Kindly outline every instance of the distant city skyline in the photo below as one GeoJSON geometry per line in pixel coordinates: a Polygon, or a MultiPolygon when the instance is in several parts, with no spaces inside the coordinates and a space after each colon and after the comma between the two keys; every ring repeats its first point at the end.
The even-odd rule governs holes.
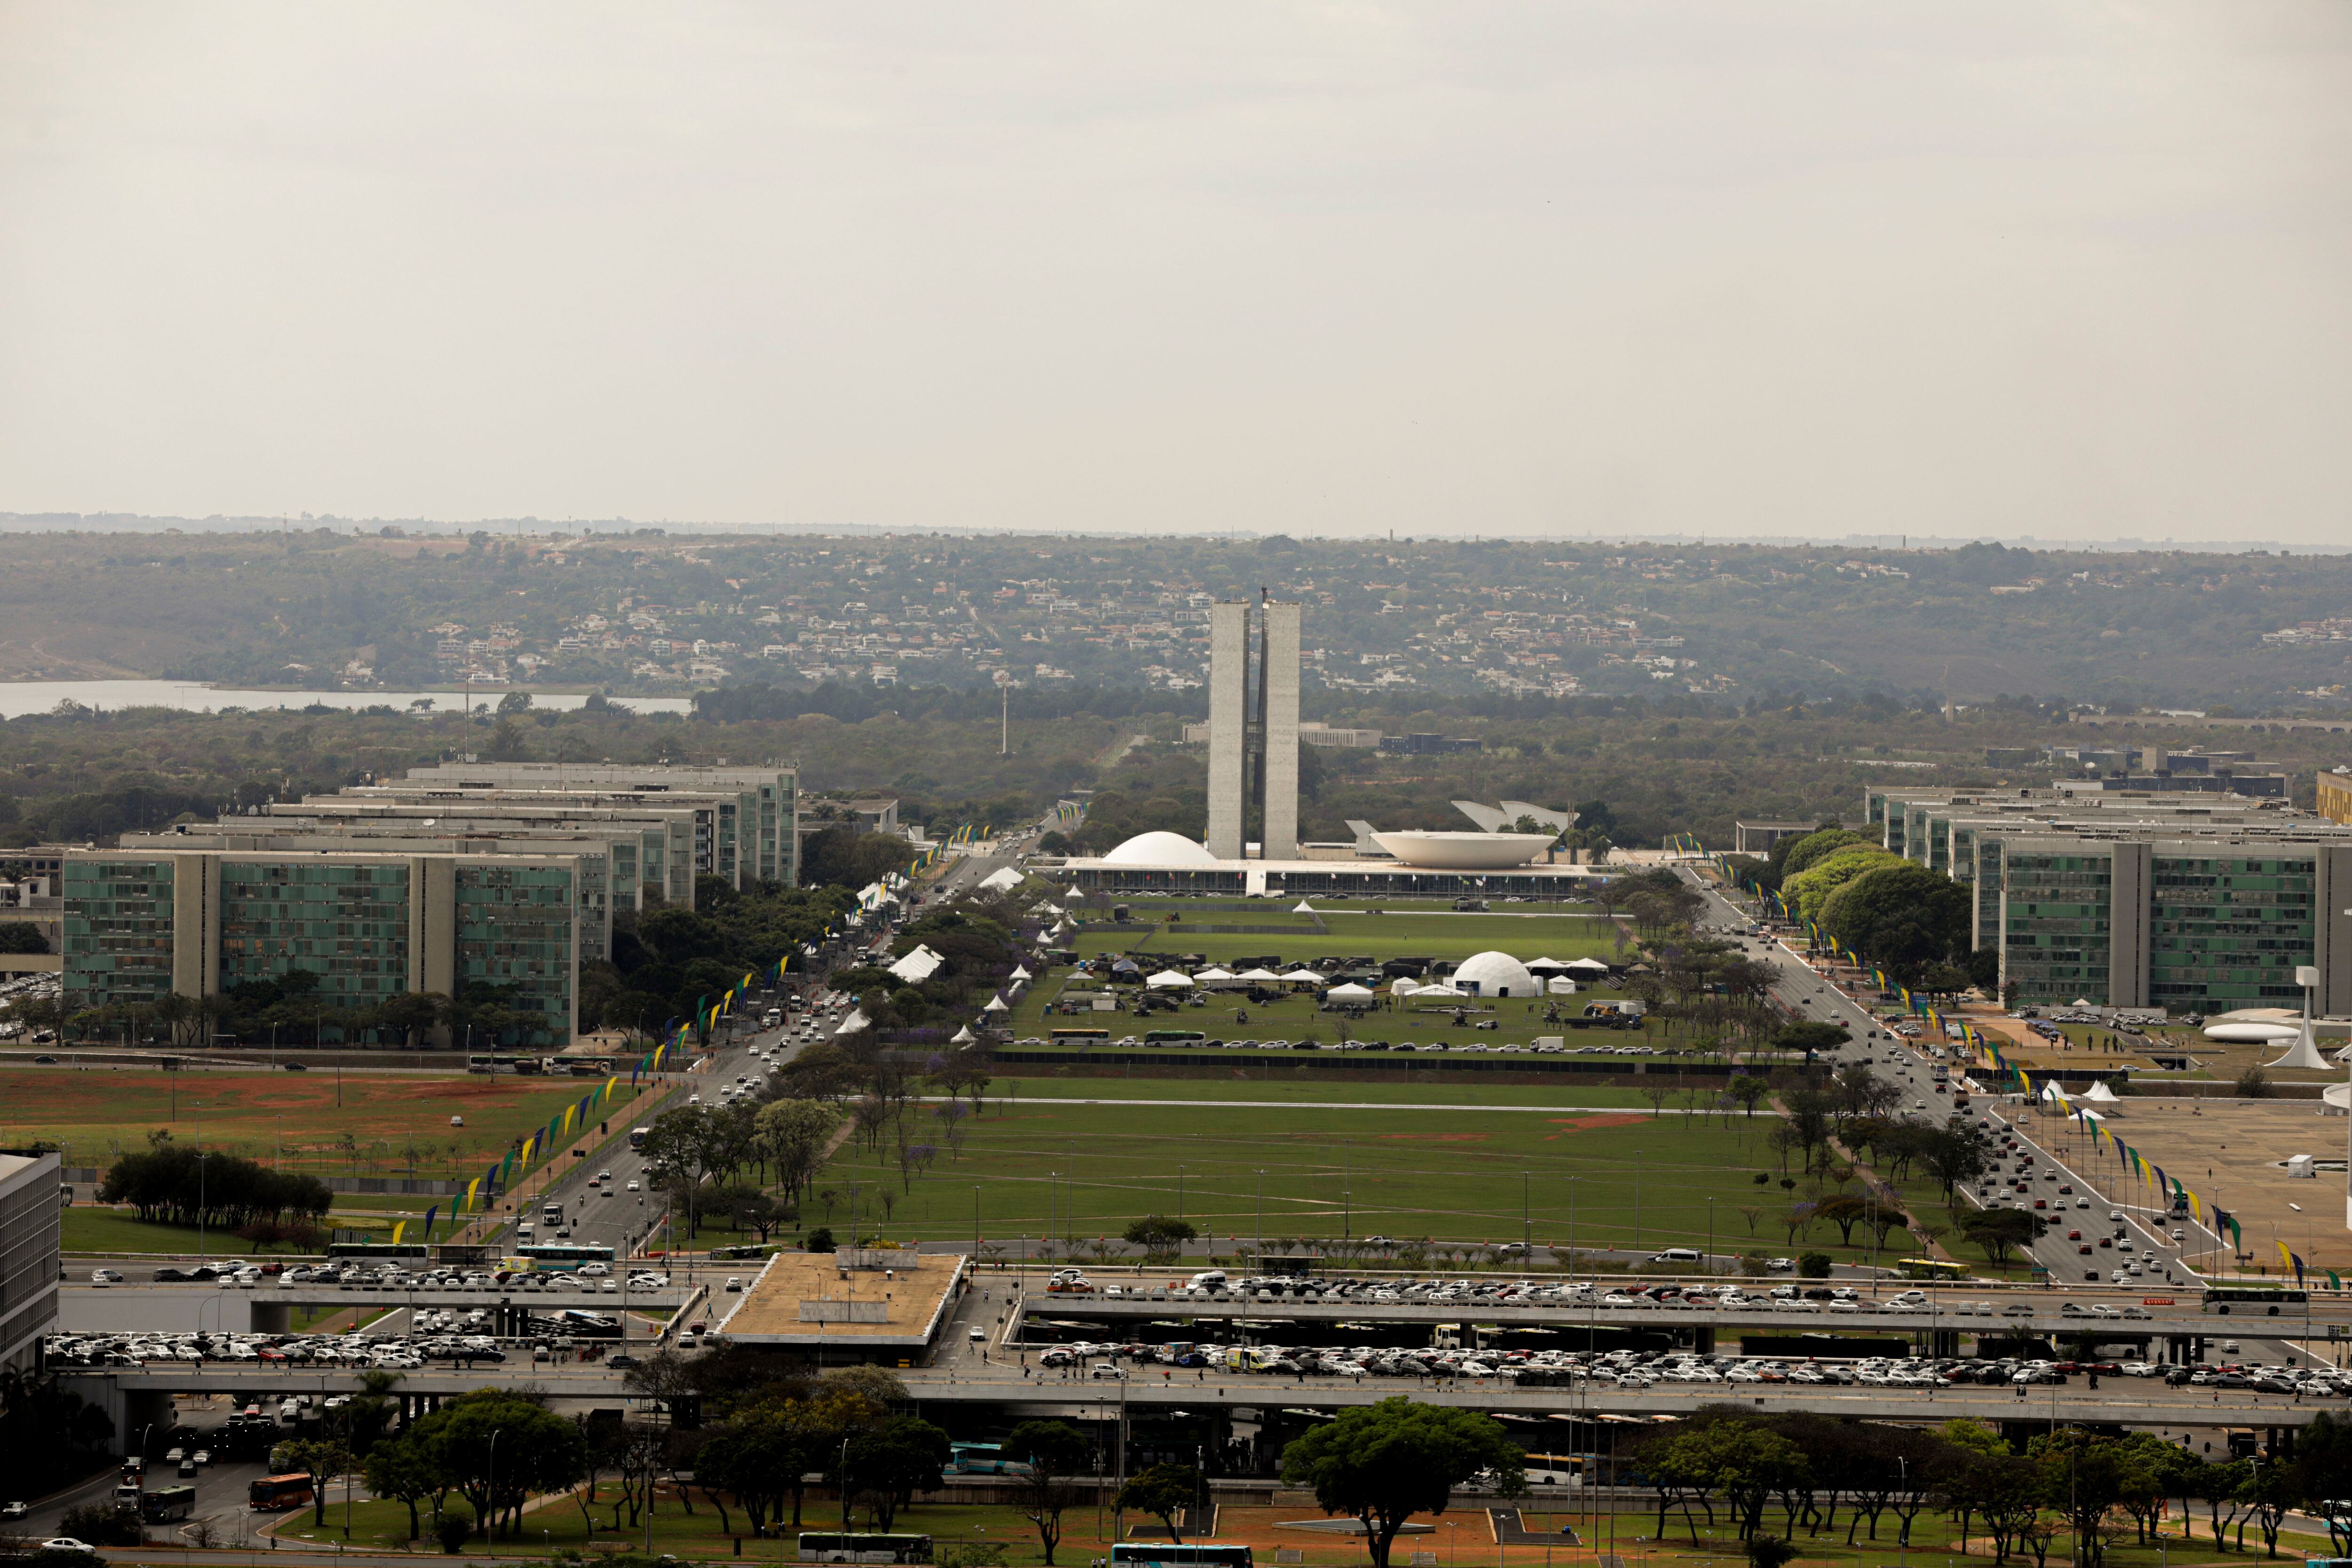
{"type": "Polygon", "coordinates": [[[1736,541],[1924,538],[2339,547],[2352,472],[2352,11],[2315,0],[2252,6],[1673,3],[1085,7],[1064,0],[987,0],[927,14],[811,5],[316,7],[0,3],[0,509],[24,513],[691,520],[690,527],[1736,541]]]}

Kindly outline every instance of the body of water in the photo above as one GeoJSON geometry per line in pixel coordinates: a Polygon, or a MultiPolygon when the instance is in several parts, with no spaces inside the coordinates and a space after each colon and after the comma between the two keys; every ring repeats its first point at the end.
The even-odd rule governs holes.
{"type": "MultiPolygon", "coordinates": [[[[495,709],[503,690],[481,690],[434,692],[343,690],[310,691],[236,689],[196,682],[157,679],[95,679],[86,680],[0,682],[0,719],[47,713],[65,700],[107,711],[134,707],[157,707],[192,711],[219,711],[226,709],[299,710],[316,704],[352,711],[373,706],[388,706],[405,711],[423,702],[430,706],[419,711],[462,712],[477,708],[495,709]]],[[[691,711],[690,701],[684,698],[613,698],[613,704],[641,713],[691,711]]],[[[540,710],[572,710],[583,706],[584,695],[533,694],[533,707],[540,710]]]]}

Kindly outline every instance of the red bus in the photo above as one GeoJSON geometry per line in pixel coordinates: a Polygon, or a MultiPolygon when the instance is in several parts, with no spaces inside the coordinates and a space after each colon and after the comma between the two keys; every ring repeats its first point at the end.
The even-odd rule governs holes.
{"type": "Polygon", "coordinates": [[[258,1510],[287,1510],[310,1505],[313,1500],[313,1482],[308,1474],[285,1474],[255,1479],[248,1485],[249,1507],[258,1510]]]}

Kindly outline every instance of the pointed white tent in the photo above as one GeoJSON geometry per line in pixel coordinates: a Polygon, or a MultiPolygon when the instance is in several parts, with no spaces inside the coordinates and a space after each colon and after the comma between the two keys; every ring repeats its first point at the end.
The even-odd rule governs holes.
{"type": "Polygon", "coordinates": [[[918,984],[931,977],[945,962],[943,957],[924,945],[919,944],[916,948],[891,964],[887,972],[910,984],[918,984]]]}

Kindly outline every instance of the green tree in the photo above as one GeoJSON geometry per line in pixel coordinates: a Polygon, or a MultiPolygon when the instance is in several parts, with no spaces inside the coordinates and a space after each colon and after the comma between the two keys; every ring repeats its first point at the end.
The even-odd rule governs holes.
{"type": "Polygon", "coordinates": [[[1070,1479],[1084,1470],[1092,1447],[1076,1427],[1060,1421],[1026,1421],[1013,1427],[1004,1441],[1003,1453],[1027,1466],[1019,1481],[1022,1511],[1038,1531],[1045,1568],[1055,1568],[1055,1553],[1062,1535],[1064,1512],[1079,1500],[1080,1493],[1070,1479]]]}
{"type": "Polygon", "coordinates": [[[419,1502],[432,1501],[436,1526],[439,1521],[439,1499],[446,1494],[446,1485],[438,1459],[429,1446],[412,1432],[392,1440],[375,1444],[368,1452],[362,1474],[370,1492],[376,1497],[402,1501],[408,1508],[410,1541],[419,1539],[423,1533],[418,1510],[419,1502]]]}
{"type": "Polygon", "coordinates": [[[1282,1475],[1286,1484],[1312,1488],[1325,1514],[1351,1516],[1363,1523],[1372,1568],[1388,1568],[1391,1548],[1401,1527],[1415,1513],[1444,1511],[1454,1488],[1483,1471],[1494,1471],[1498,1479],[1523,1478],[1523,1456],[1493,1419],[1464,1410],[1414,1405],[1404,1396],[1348,1410],[1291,1443],[1282,1453],[1282,1475]]]}
{"type": "Polygon", "coordinates": [[[1180,1518],[1199,1497],[1200,1476],[1192,1468],[1171,1463],[1153,1465],[1128,1479],[1117,1494],[1114,1506],[1123,1511],[1131,1510],[1160,1518],[1173,1542],[1181,1542],[1180,1518]]]}
{"type": "Polygon", "coordinates": [[[1171,1258],[1179,1255],[1183,1244],[1196,1238],[1199,1233],[1196,1226],[1187,1221],[1156,1214],[1140,1217],[1129,1223],[1123,1233],[1126,1242],[1142,1247],[1151,1258],[1171,1258]]]}
{"type": "Polygon", "coordinates": [[[2045,1222],[2028,1210],[2003,1208],[1974,1212],[1959,1223],[1962,1236],[1984,1251],[1989,1260],[1997,1266],[2003,1265],[2011,1253],[2039,1238],[2047,1227],[2045,1222]]]}
{"type": "Polygon", "coordinates": [[[554,1415],[536,1400],[504,1389],[486,1389],[460,1396],[418,1422],[411,1430],[431,1445],[448,1485],[467,1499],[488,1537],[495,1540],[503,1519],[509,1531],[530,1495],[556,1491],[577,1483],[585,1469],[584,1439],[575,1424],[554,1415]]]}
{"type": "Polygon", "coordinates": [[[297,1438],[278,1444],[272,1451],[269,1463],[276,1474],[306,1474],[310,1479],[313,1493],[314,1528],[324,1528],[328,1484],[331,1479],[347,1472],[354,1461],[350,1450],[338,1437],[297,1438]]]}
{"type": "Polygon", "coordinates": [[[1898,861],[1872,868],[1845,883],[1822,903],[1818,917],[1822,927],[1855,952],[1905,976],[1914,977],[1953,954],[1968,952],[1974,898],[1969,887],[1916,862],[1898,861]]]}
{"type": "Polygon", "coordinates": [[[946,1434],[931,1424],[911,1416],[897,1416],[850,1441],[846,1454],[849,1483],[870,1500],[877,1526],[884,1532],[889,1531],[898,1510],[908,1504],[916,1491],[936,1489],[941,1483],[941,1471],[951,1457],[951,1447],[946,1434]]]}

